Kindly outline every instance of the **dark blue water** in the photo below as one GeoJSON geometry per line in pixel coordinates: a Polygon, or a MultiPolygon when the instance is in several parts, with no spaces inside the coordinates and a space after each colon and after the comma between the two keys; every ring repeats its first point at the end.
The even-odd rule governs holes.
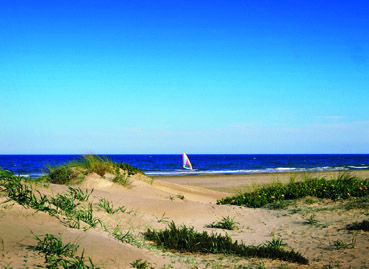
{"type": "MultiPolygon", "coordinates": [[[[226,174],[247,173],[270,172],[312,171],[356,170],[369,169],[369,154],[342,154],[306,155],[302,154],[296,155],[204,155],[188,155],[193,166],[194,170],[187,170],[182,168],[182,157],[179,153],[178,155],[105,155],[110,159],[117,162],[124,162],[139,168],[149,175],[176,175],[199,174],[226,174]]],[[[16,174],[35,176],[39,176],[43,174],[47,164],[54,165],[61,165],[73,160],[79,159],[81,155],[0,155],[0,168],[11,170],[16,174]]]]}

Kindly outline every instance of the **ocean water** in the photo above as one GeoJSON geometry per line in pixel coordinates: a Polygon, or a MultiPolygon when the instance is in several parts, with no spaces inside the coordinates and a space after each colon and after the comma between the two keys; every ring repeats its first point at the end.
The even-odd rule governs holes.
{"type": "MultiPolygon", "coordinates": [[[[103,155],[116,162],[123,162],[139,168],[149,175],[178,175],[201,174],[231,174],[244,173],[277,172],[308,171],[336,171],[369,169],[369,154],[286,154],[270,155],[266,154],[248,155],[243,155],[219,154],[215,155],[199,154],[187,154],[193,166],[194,170],[187,170],[182,167],[182,157],[179,153],[178,155],[103,155]]],[[[73,160],[78,160],[82,155],[0,155],[0,168],[10,170],[19,175],[35,177],[44,174],[46,165],[61,165],[73,160]]]]}

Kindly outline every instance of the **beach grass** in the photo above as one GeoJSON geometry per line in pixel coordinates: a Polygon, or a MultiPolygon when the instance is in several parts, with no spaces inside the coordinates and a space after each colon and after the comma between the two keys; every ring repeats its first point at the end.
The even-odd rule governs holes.
{"type": "MultiPolygon", "coordinates": [[[[98,232],[106,232],[110,238],[124,243],[147,249],[155,249],[155,251],[168,250],[174,251],[173,255],[183,255],[178,252],[185,253],[188,257],[200,257],[196,254],[226,254],[215,257],[227,259],[238,259],[245,263],[251,258],[258,258],[279,259],[280,261],[269,261],[273,263],[295,262],[303,264],[310,262],[298,252],[291,248],[293,240],[288,237],[283,237],[291,245],[287,246],[280,237],[284,235],[279,233],[270,233],[272,239],[263,243],[264,238],[257,241],[258,246],[246,245],[242,242],[233,241],[230,236],[205,232],[197,232],[190,226],[177,226],[172,221],[167,230],[157,231],[149,229],[144,233],[144,237],[132,233],[131,230],[137,227],[126,227],[126,221],[120,218],[124,216],[108,216],[102,212],[94,212],[102,208],[111,215],[119,211],[113,204],[119,204],[121,200],[107,195],[96,186],[95,195],[90,199],[93,190],[84,190],[76,187],[51,185],[50,189],[44,188],[37,190],[38,186],[24,181],[24,178],[14,175],[8,171],[0,170],[0,192],[10,199],[19,203],[25,208],[31,208],[45,212],[59,220],[61,224],[67,227],[86,230],[96,227],[98,232]],[[112,219],[124,221],[118,224],[112,223],[112,219]],[[160,247],[154,247],[150,240],[160,247]],[[59,189],[59,193],[52,192],[59,189]],[[169,236],[164,234],[168,230],[169,236]],[[195,255],[190,256],[189,253],[194,253],[195,255]]],[[[285,203],[293,202],[296,206],[302,207],[304,222],[298,222],[305,225],[305,230],[313,230],[327,223],[318,210],[326,209],[319,207],[327,200],[321,200],[315,196],[308,196],[300,201],[286,200],[276,200],[271,208],[279,209],[287,207],[285,203]]],[[[58,260],[58,268],[94,268],[93,262],[81,255],[68,258],[55,256],[58,260]],[[86,267],[72,267],[79,264],[86,267]]],[[[332,208],[341,210],[350,204],[354,212],[364,212],[361,208],[367,208],[368,196],[354,197],[350,196],[348,200],[331,203],[332,208]]],[[[339,250],[346,249],[350,250],[355,246],[355,242],[349,242],[348,238],[343,235],[339,237],[329,238],[329,250],[339,250]]],[[[222,217],[211,224],[215,228],[232,230],[231,225],[238,224],[236,220],[245,225],[244,219],[237,214],[237,219],[228,216],[222,217]]],[[[162,217],[157,219],[158,223],[170,223],[170,218],[163,213],[162,217]]],[[[317,258],[307,253],[311,263],[315,264],[317,258]]],[[[134,264],[139,268],[144,265],[144,259],[134,264]]],[[[273,188],[282,188],[283,184],[273,184],[273,188]]],[[[231,235],[242,233],[243,227],[240,231],[232,232],[231,235]]],[[[217,209],[224,210],[221,206],[211,205],[217,209]]],[[[294,208],[295,213],[299,212],[300,208],[294,208]]],[[[303,182],[291,182],[288,184],[298,184],[303,182]]],[[[251,210],[243,207],[238,210],[251,210]]],[[[307,183],[315,179],[308,178],[307,183]]],[[[256,211],[265,212],[265,208],[256,211]]],[[[359,179],[361,183],[366,181],[363,179],[359,179]]],[[[200,224],[210,223],[209,220],[200,224]]],[[[185,205],[179,201],[178,205],[185,205]]],[[[353,179],[344,179],[340,179],[350,181],[353,179]]],[[[0,252],[1,250],[1,237],[0,239],[0,252]]],[[[361,244],[361,238],[357,244],[361,244]]]]}
{"type": "Polygon", "coordinates": [[[93,188],[90,192],[87,190],[84,191],[79,188],[74,188],[70,186],[68,186],[68,190],[69,196],[82,202],[88,200],[94,189],[93,188]]]}
{"type": "Polygon", "coordinates": [[[95,173],[101,177],[105,177],[106,174],[114,174],[113,182],[120,184],[127,187],[131,185],[132,182],[128,178],[136,174],[140,174],[144,175],[144,172],[138,168],[137,168],[125,163],[120,163],[114,162],[107,157],[103,157],[96,155],[84,155],[77,160],[70,161],[66,164],[57,166],[46,165],[45,171],[48,175],[41,177],[44,181],[48,181],[55,184],[64,184],[79,183],[83,181],[88,174],[95,173]]]}
{"type": "Polygon", "coordinates": [[[115,173],[114,177],[112,181],[115,183],[119,184],[125,187],[127,187],[131,186],[132,182],[129,178],[129,175],[131,175],[127,172],[123,172],[119,171],[121,170],[118,166],[116,167],[115,168],[115,173]]]}
{"type": "Polygon", "coordinates": [[[10,199],[19,203],[20,205],[49,213],[51,215],[61,214],[67,216],[69,220],[73,225],[69,227],[73,227],[80,228],[79,222],[82,221],[94,228],[99,224],[103,226],[102,221],[94,216],[91,202],[88,204],[88,208],[81,207],[79,201],[72,197],[70,192],[67,194],[57,194],[56,197],[48,197],[37,190],[33,190],[29,185],[22,183],[22,177],[14,176],[10,171],[0,171],[0,185],[7,194],[10,199]]]}
{"type": "Polygon", "coordinates": [[[213,223],[207,226],[210,228],[216,228],[229,230],[233,230],[238,229],[238,227],[239,223],[233,220],[235,219],[230,217],[231,216],[225,216],[227,217],[222,217],[222,219],[221,220],[217,222],[213,222],[213,223]]]}
{"type": "Polygon", "coordinates": [[[78,160],[72,161],[67,164],[68,167],[73,167],[85,169],[86,173],[88,174],[93,172],[103,177],[106,173],[111,173],[113,169],[112,161],[106,157],[101,157],[97,155],[87,154],[89,155],[84,155],[78,160]]]}
{"type": "Polygon", "coordinates": [[[35,248],[36,250],[45,255],[45,263],[47,264],[47,268],[72,268],[87,269],[100,268],[95,266],[91,258],[88,258],[89,264],[85,263],[84,250],[81,256],[77,256],[76,253],[78,248],[78,244],[71,243],[63,244],[61,236],[56,236],[52,234],[45,234],[42,239],[40,236],[34,235],[34,237],[38,242],[35,248]]]}
{"type": "Polygon", "coordinates": [[[188,227],[184,225],[177,227],[174,222],[171,222],[166,230],[159,231],[148,229],[144,234],[145,238],[154,242],[159,246],[168,249],[177,250],[181,252],[200,253],[225,254],[230,254],[245,257],[253,257],[277,259],[285,261],[294,262],[302,264],[308,264],[308,260],[299,253],[292,250],[285,250],[282,248],[275,245],[271,245],[247,246],[242,243],[234,242],[232,240],[228,235],[222,235],[213,233],[209,235],[206,231],[200,232],[195,231],[193,227],[188,227]]]}
{"type": "Polygon", "coordinates": [[[144,269],[154,269],[155,267],[150,263],[145,260],[139,259],[136,260],[129,264],[133,267],[131,268],[144,269]]]}
{"type": "MultiPolygon", "coordinates": [[[[113,203],[105,198],[101,198],[99,201],[98,206],[103,209],[105,210],[105,212],[112,215],[118,212],[120,212],[124,213],[128,210],[123,206],[121,206],[119,207],[114,209],[113,203]]],[[[129,211],[128,213],[130,213],[129,211]]]]}
{"type": "Polygon", "coordinates": [[[221,199],[217,201],[217,204],[227,204],[251,207],[255,208],[262,207],[268,204],[280,201],[290,200],[307,197],[307,196],[330,199],[334,201],[342,199],[347,199],[353,197],[363,197],[369,195],[369,178],[364,179],[345,173],[344,173],[333,179],[327,179],[324,177],[313,178],[309,177],[301,182],[296,182],[292,180],[287,184],[274,184],[270,186],[261,186],[254,191],[249,193],[244,193],[234,196],[221,199]]]}

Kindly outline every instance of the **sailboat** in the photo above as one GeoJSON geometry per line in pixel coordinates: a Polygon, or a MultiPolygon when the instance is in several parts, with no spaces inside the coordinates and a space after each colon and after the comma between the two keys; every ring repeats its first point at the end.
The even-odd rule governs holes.
{"type": "Polygon", "coordinates": [[[185,169],[189,169],[192,170],[192,166],[188,157],[186,153],[185,152],[182,154],[183,166],[185,169]]]}

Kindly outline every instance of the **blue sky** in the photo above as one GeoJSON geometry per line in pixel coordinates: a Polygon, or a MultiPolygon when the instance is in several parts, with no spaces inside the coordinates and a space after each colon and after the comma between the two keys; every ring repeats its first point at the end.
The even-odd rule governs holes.
{"type": "Polygon", "coordinates": [[[1,0],[0,5],[0,95],[1,105],[0,154],[40,154],[99,153],[103,154],[156,153],[284,153],[369,153],[369,3],[365,1],[169,1],[124,0],[120,1],[33,1],[1,0]]]}

